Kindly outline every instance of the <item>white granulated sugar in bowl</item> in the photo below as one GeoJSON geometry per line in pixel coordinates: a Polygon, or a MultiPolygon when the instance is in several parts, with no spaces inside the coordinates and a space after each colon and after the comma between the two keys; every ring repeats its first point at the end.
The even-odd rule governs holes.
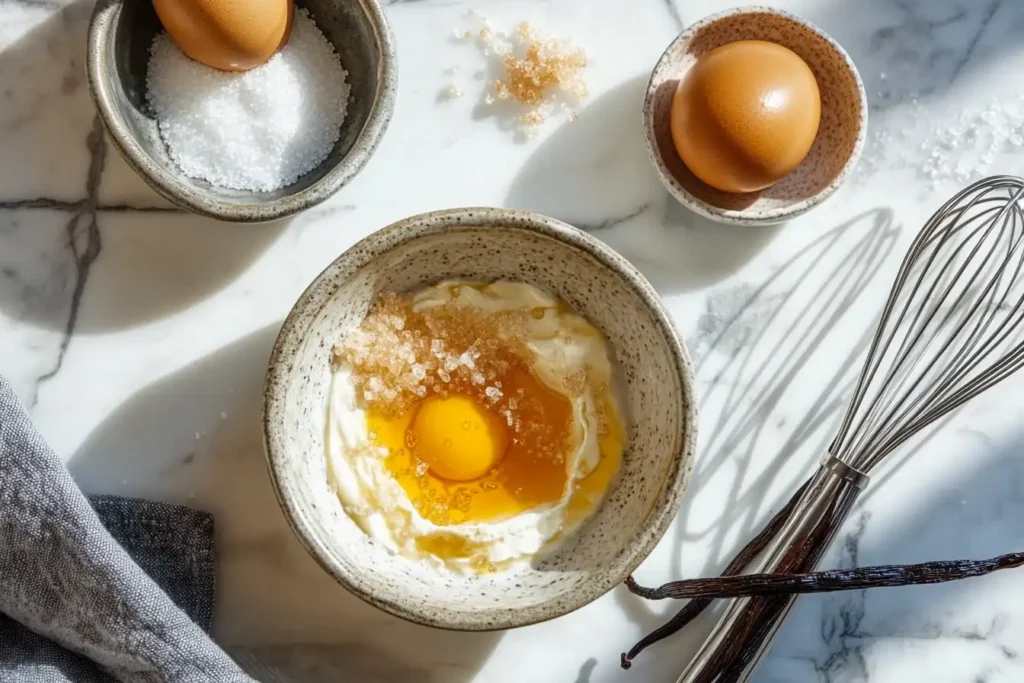
{"type": "Polygon", "coordinates": [[[157,35],[152,46],[147,78],[148,100],[157,117],[160,133],[172,159],[186,176],[203,179],[217,186],[238,190],[271,191],[289,185],[326,159],[339,137],[349,98],[347,74],[333,48],[304,9],[297,9],[290,38],[285,47],[265,64],[243,73],[221,72],[189,59],[165,32],[157,35]]]}

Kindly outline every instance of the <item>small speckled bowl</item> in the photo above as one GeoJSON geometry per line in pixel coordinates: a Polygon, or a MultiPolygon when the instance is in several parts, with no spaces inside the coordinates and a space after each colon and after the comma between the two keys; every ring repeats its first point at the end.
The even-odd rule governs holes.
{"type": "Polygon", "coordinates": [[[809,22],[779,10],[767,7],[742,7],[709,16],[692,25],[678,36],[659,59],[650,79],[643,111],[649,155],[666,187],[683,205],[700,214],[718,222],[743,225],[762,225],[782,222],[806,212],[828,198],[850,175],[862,151],[867,129],[867,103],[862,81],[850,57],[833,39],[809,22]],[[821,97],[821,115],[818,133],[806,158],[795,170],[770,187],[755,193],[727,193],[711,187],[700,180],[684,165],[674,147],[670,127],[672,99],[679,82],[702,54],[722,45],[742,40],[762,40],[776,43],[793,51],[809,65],[817,81],[821,97]]]}
{"type": "Polygon", "coordinates": [[[233,222],[265,222],[296,214],[327,199],[361,171],[384,133],[391,116],[397,80],[396,58],[392,37],[377,0],[296,0],[296,5],[307,9],[326,38],[333,44],[347,72],[351,95],[339,139],[325,161],[289,186],[268,193],[225,189],[184,175],[172,161],[159,134],[157,123],[145,97],[150,46],[161,25],[149,0],[97,0],[89,30],[87,70],[91,93],[112,141],[129,165],[155,190],[175,204],[201,215],[233,222]]]}
{"type": "Polygon", "coordinates": [[[674,517],[691,468],[696,436],[696,407],[690,361],[668,315],[650,284],[622,257],[584,232],[553,219],[516,210],[478,208],[451,210],[411,217],[381,230],[352,247],[320,274],[302,295],[284,323],[271,355],[264,397],[264,437],[270,472],[280,503],[297,536],[323,568],[355,594],[390,613],[427,625],[463,631],[511,628],[557,617],[583,606],[619,584],[653,549],[674,517]],[[449,278],[491,281],[501,279],[524,281],[556,294],[605,332],[625,376],[624,407],[629,423],[629,445],[619,477],[595,516],[551,554],[524,567],[477,577],[461,577],[397,556],[373,541],[347,516],[327,481],[324,440],[332,346],[361,322],[380,292],[411,290],[449,278]]]}

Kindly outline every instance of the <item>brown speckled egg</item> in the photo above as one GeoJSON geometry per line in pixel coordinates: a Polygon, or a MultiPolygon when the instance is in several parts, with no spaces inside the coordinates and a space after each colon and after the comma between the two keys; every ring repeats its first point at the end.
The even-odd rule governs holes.
{"type": "Polygon", "coordinates": [[[821,106],[818,86],[810,68],[798,55],[786,48],[771,42],[751,40],[722,45],[701,56],[680,81],[671,107],[671,132],[676,149],[686,166],[705,183],[725,192],[752,192],[768,187],[796,168],[807,155],[817,134],[821,106]]]}
{"type": "Polygon", "coordinates": [[[265,63],[288,41],[294,12],[293,0],[153,0],[155,10],[164,27],[184,53],[194,60],[213,68],[228,71],[245,71],[265,63]]]}

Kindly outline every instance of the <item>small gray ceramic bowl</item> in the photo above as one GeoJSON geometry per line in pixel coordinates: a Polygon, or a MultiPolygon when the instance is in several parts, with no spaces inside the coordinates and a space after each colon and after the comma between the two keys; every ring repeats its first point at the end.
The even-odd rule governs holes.
{"type": "Polygon", "coordinates": [[[868,117],[866,96],[861,79],[851,59],[841,46],[820,29],[807,21],[775,8],[756,6],[735,8],[706,17],[684,30],[665,51],[651,74],[643,111],[649,156],[666,188],[686,207],[717,222],[752,226],[778,223],[805,213],[831,196],[853,171],[864,145],[868,117]],[[673,96],[680,81],[701,55],[719,46],[742,40],[762,40],[776,43],[793,51],[809,65],[817,81],[821,98],[821,115],[818,133],[806,158],[796,169],[770,187],[755,193],[728,193],[715,189],[698,179],[681,161],[672,140],[670,118],[673,96]]]}
{"type": "Polygon", "coordinates": [[[154,189],[173,203],[193,212],[221,220],[240,222],[263,222],[290,216],[326,200],[359,172],[373,152],[390,121],[397,79],[397,67],[392,37],[377,0],[297,0],[296,5],[308,9],[319,28],[334,46],[349,76],[350,99],[338,142],[325,161],[291,185],[272,192],[260,193],[226,189],[183,175],[168,155],[146,97],[146,82],[150,45],[161,27],[150,0],[98,0],[90,23],[87,64],[90,87],[100,115],[113,142],[128,164],[154,189]]]}
{"type": "Polygon", "coordinates": [[[463,630],[489,630],[515,627],[557,617],[583,606],[619,584],[653,549],[674,517],[691,468],[696,435],[696,409],[690,360],[654,289],[625,259],[589,235],[554,219],[516,210],[480,208],[451,210],[411,217],[381,230],[349,249],[313,281],[286,318],[271,355],[264,397],[264,436],[269,468],[279,501],[297,536],[323,568],[357,596],[398,616],[431,626],[463,630]],[[477,577],[460,577],[399,557],[373,541],[347,516],[327,481],[324,440],[332,345],[361,322],[380,292],[412,290],[448,278],[525,281],[556,294],[605,332],[625,376],[624,407],[629,423],[629,445],[619,477],[593,518],[552,554],[525,567],[477,577]]]}

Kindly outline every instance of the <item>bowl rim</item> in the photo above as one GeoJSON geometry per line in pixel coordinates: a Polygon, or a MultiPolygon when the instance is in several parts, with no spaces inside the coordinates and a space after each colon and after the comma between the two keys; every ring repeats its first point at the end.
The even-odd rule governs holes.
{"type": "Polygon", "coordinates": [[[128,165],[156,192],[174,204],[196,214],[223,221],[243,223],[263,223],[294,215],[326,201],[360,172],[376,149],[387,129],[392,116],[398,75],[396,50],[393,35],[378,0],[356,0],[372,26],[378,55],[377,89],[366,121],[356,137],[348,154],[316,182],[294,194],[257,204],[236,204],[219,201],[181,181],[178,177],[148,162],[148,156],[127,128],[123,118],[113,105],[113,96],[109,78],[102,76],[105,50],[112,44],[114,28],[125,0],[98,0],[92,12],[88,32],[86,69],[90,92],[98,113],[111,140],[128,165]]]}
{"type": "Polygon", "coordinates": [[[271,351],[263,394],[263,424],[264,450],[273,489],[286,519],[300,542],[324,570],[356,596],[389,613],[415,623],[448,630],[471,631],[491,631],[524,626],[560,617],[587,605],[624,581],[648,556],[666,532],[678,512],[680,498],[688,483],[696,451],[697,409],[694,374],[688,352],[659,296],[644,276],[622,256],[592,236],[559,220],[521,210],[484,207],[468,207],[423,213],[397,221],[359,241],[333,261],[307,287],[285,319],[271,351]],[[649,309],[674,358],[675,373],[681,388],[683,437],[664,484],[639,533],[611,563],[589,579],[585,585],[567,597],[524,608],[490,608],[468,613],[437,609],[420,611],[375,594],[374,586],[332,560],[324,545],[311,532],[311,525],[296,500],[281,455],[286,443],[284,409],[295,352],[302,346],[310,324],[345,280],[383,253],[421,237],[456,230],[483,230],[503,228],[528,231],[560,241],[589,255],[621,278],[626,286],[634,291],[649,309]]]}
{"type": "Polygon", "coordinates": [[[649,78],[643,106],[644,129],[648,156],[664,186],[681,203],[698,214],[721,223],[746,226],[774,224],[799,216],[831,197],[852,173],[858,162],[866,142],[868,115],[868,104],[864,84],[852,59],[843,47],[825,31],[810,21],[783,10],[763,5],[750,5],[731,8],[708,15],[688,26],[670,43],[659,58],[649,78]],[[654,80],[665,68],[669,55],[679,44],[690,40],[703,29],[725,18],[747,14],[771,14],[809,29],[818,36],[837,53],[856,83],[859,99],[858,134],[853,148],[843,167],[831,182],[817,194],[785,207],[758,211],[724,209],[705,202],[686,190],[675,178],[666,165],[655,141],[653,107],[655,91],[654,80]]]}

